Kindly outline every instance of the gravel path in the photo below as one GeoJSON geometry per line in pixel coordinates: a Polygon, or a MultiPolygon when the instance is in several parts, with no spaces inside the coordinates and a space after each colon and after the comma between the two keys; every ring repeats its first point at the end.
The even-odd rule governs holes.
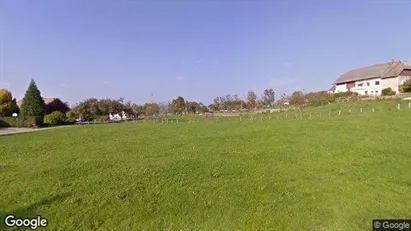
{"type": "Polygon", "coordinates": [[[54,127],[38,128],[37,129],[23,128],[0,128],[0,136],[7,135],[22,133],[32,132],[45,130],[52,129],[68,127],[72,127],[70,126],[58,126],[54,127]]]}

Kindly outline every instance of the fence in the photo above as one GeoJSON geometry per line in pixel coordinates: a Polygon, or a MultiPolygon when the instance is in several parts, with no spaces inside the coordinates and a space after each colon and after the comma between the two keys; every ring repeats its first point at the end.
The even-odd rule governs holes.
{"type": "Polygon", "coordinates": [[[337,116],[348,116],[365,114],[386,112],[411,111],[411,102],[402,101],[401,103],[395,103],[391,102],[380,104],[348,104],[343,107],[339,104],[335,104],[331,107],[326,106],[322,107],[318,107],[288,111],[279,111],[263,114],[256,114],[252,113],[235,116],[199,116],[201,115],[193,116],[171,117],[162,117],[147,119],[138,119],[118,121],[94,122],[88,122],[76,123],[79,124],[95,124],[118,123],[158,124],[181,124],[204,123],[236,122],[255,122],[260,121],[283,120],[295,120],[334,117],[337,116]]]}

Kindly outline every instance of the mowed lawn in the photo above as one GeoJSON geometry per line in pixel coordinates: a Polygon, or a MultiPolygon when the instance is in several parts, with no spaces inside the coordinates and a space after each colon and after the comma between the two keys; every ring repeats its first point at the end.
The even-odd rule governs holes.
{"type": "Polygon", "coordinates": [[[238,120],[204,121],[195,123],[143,124],[139,123],[81,126],[0,137],[0,214],[3,220],[5,214],[14,214],[21,217],[34,217],[38,215],[49,219],[48,230],[189,230],[370,230],[372,218],[411,218],[411,109],[400,112],[386,112],[292,120],[238,120]]]}

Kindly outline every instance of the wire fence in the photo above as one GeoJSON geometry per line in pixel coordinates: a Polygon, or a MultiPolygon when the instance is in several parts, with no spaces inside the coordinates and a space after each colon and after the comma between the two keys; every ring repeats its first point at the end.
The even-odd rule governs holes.
{"type": "Polygon", "coordinates": [[[365,114],[388,113],[411,111],[411,102],[402,102],[400,103],[388,103],[380,104],[376,103],[372,104],[349,104],[333,105],[329,107],[306,108],[289,111],[280,111],[268,113],[254,114],[243,114],[236,116],[203,116],[199,115],[185,116],[164,116],[155,118],[139,119],[131,119],[119,121],[99,122],[83,122],[82,124],[120,123],[133,124],[185,124],[206,123],[217,124],[215,123],[236,122],[244,122],[242,123],[251,122],[265,121],[284,120],[299,120],[306,119],[325,118],[347,116],[353,116],[365,114]]]}

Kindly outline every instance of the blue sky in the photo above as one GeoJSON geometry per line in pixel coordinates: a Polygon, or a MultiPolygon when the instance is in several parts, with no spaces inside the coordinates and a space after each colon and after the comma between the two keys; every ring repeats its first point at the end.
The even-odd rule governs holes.
{"type": "Polygon", "coordinates": [[[411,36],[410,1],[379,1],[343,0],[339,1],[223,0],[187,0],[181,1],[133,0],[0,0],[0,33],[1,39],[0,88],[9,88],[17,99],[22,98],[31,78],[35,79],[44,97],[59,97],[64,101],[75,103],[86,98],[122,97],[137,103],[154,100],[159,102],[168,101],[180,94],[188,100],[199,100],[209,104],[217,96],[228,94],[239,94],[244,96],[249,89],[261,93],[266,88],[273,88],[278,96],[300,89],[311,91],[328,89],[337,77],[352,68],[388,61],[392,59],[411,60],[411,36]]]}

